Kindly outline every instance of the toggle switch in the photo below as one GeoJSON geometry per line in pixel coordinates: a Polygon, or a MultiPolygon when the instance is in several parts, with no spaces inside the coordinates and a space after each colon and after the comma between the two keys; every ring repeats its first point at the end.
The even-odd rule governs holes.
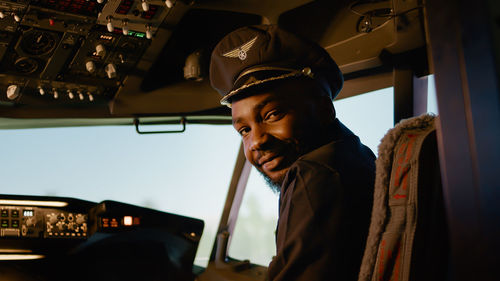
{"type": "Polygon", "coordinates": [[[174,4],[172,0],[165,0],[165,4],[169,9],[173,7],[174,4]]]}
{"type": "Polygon", "coordinates": [[[129,30],[128,23],[128,19],[124,19],[123,21],[122,19],[122,31],[123,35],[126,35],[124,36],[128,35],[129,30]]]}
{"type": "Polygon", "coordinates": [[[152,39],[152,34],[151,25],[147,24],[146,27],[146,38],[148,39],[152,39]]]}
{"type": "Polygon", "coordinates": [[[147,0],[141,0],[142,3],[141,4],[143,11],[147,12],[148,10],[149,12],[149,2],[148,4],[147,0]]]}
{"type": "Polygon", "coordinates": [[[53,95],[54,99],[58,99],[59,95],[57,90],[54,88],[51,90],[53,91],[53,95]]]}
{"type": "Polygon", "coordinates": [[[111,16],[107,16],[106,18],[107,22],[107,26],[106,24],[108,32],[113,32],[114,30],[114,26],[112,22],[113,17],[111,16]]]}
{"type": "Polygon", "coordinates": [[[16,22],[20,22],[21,20],[21,19],[17,14],[13,13],[12,14],[12,15],[14,19],[16,22]]]}

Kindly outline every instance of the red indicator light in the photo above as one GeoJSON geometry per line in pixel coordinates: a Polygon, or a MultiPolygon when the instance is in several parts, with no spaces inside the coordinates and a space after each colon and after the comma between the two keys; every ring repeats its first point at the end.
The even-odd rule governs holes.
{"type": "Polygon", "coordinates": [[[146,12],[142,12],[142,13],[141,17],[149,20],[153,18],[158,10],[158,7],[160,6],[154,5],[150,5],[150,7],[148,11],[146,12]]]}
{"type": "Polygon", "coordinates": [[[52,26],[54,26],[55,22],[54,19],[49,19],[49,24],[52,26]]]}
{"type": "Polygon", "coordinates": [[[98,11],[96,5],[97,5],[96,1],[82,0],[37,0],[36,4],[41,6],[47,8],[59,11],[69,12],[77,14],[82,14],[90,16],[91,15],[97,15],[98,11]]]}
{"type": "Polygon", "coordinates": [[[127,14],[129,9],[124,8],[120,6],[120,7],[117,8],[116,13],[119,14],[127,14]]]}
{"type": "Polygon", "coordinates": [[[133,4],[133,1],[129,0],[122,0],[120,4],[116,10],[115,13],[120,14],[128,14],[133,4]]]}
{"type": "Polygon", "coordinates": [[[133,217],[131,216],[124,216],[123,221],[123,225],[126,226],[132,226],[133,224],[133,217]]]}
{"type": "Polygon", "coordinates": [[[134,217],[133,220],[133,225],[140,225],[140,218],[138,217],[134,217]]]}

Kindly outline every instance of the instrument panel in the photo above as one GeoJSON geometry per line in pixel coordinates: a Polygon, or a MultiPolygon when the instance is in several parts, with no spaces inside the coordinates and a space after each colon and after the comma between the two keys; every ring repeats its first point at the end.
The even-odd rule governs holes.
{"type": "Polygon", "coordinates": [[[87,106],[98,103],[104,104],[113,98],[125,79],[133,70],[151,43],[151,39],[169,12],[169,8],[162,1],[144,0],[20,0],[16,1],[0,0],[0,105],[60,105],[87,106]]]}
{"type": "Polygon", "coordinates": [[[113,201],[105,201],[97,203],[72,198],[35,196],[0,195],[0,272],[7,275],[7,280],[63,280],[67,281],[108,280],[193,280],[193,263],[204,226],[203,221],[196,219],[113,201]],[[128,270],[112,270],[103,274],[102,268],[115,268],[118,264],[128,270]],[[77,274],[73,270],[75,265],[86,270],[77,274]],[[55,275],[53,268],[59,268],[55,275]]]}
{"type": "Polygon", "coordinates": [[[88,229],[87,224],[88,217],[87,214],[70,212],[49,208],[43,208],[31,206],[2,206],[0,209],[0,237],[5,238],[35,238],[82,239],[86,238],[88,229]]]}

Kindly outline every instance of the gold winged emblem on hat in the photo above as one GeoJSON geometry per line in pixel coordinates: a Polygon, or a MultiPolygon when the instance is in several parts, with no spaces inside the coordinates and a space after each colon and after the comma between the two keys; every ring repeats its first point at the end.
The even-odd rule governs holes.
{"type": "Polygon", "coordinates": [[[244,60],[247,58],[247,53],[251,48],[257,39],[257,36],[254,37],[254,38],[240,46],[228,52],[223,54],[224,57],[233,58],[238,58],[243,61],[244,60]]]}

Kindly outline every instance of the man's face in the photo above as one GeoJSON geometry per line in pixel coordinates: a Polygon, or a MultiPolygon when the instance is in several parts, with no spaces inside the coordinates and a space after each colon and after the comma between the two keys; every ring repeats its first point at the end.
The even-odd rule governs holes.
{"type": "Polygon", "coordinates": [[[319,100],[311,98],[311,91],[319,90],[302,81],[288,81],[285,83],[281,83],[271,89],[252,94],[232,103],[232,112],[233,126],[242,137],[245,155],[249,162],[253,165],[263,174],[274,189],[279,189],[290,166],[302,155],[318,147],[321,141],[324,120],[322,119],[319,100]]]}

